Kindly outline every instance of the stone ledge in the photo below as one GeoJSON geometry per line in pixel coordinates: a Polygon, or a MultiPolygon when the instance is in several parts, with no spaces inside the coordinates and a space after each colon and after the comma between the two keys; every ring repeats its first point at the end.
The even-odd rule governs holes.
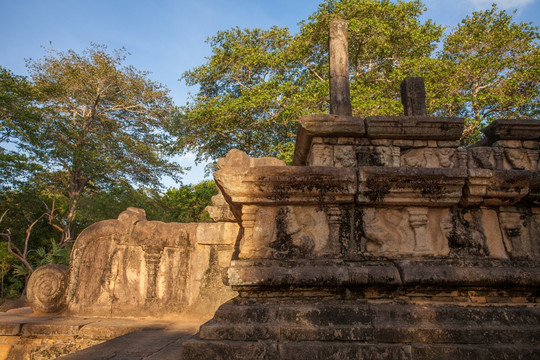
{"type": "Polygon", "coordinates": [[[299,123],[296,139],[296,146],[293,161],[293,165],[298,166],[302,166],[306,164],[307,158],[310,150],[313,137],[362,137],[365,133],[365,127],[363,119],[357,117],[326,114],[317,114],[300,117],[298,121],[299,123]]]}
{"type": "Polygon", "coordinates": [[[291,288],[306,289],[350,287],[381,286],[464,287],[472,286],[481,287],[529,287],[534,288],[540,286],[540,268],[535,261],[508,261],[491,259],[487,260],[427,259],[429,260],[395,260],[361,261],[321,260],[302,261],[280,260],[233,260],[228,271],[229,285],[235,290],[272,287],[277,288],[291,288]]]}
{"type": "Polygon", "coordinates": [[[438,168],[415,168],[365,166],[358,169],[358,185],[357,204],[411,205],[432,206],[446,206],[459,203],[463,194],[463,189],[467,176],[467,169],[455,168],[446,169],[438,168]]]}
{"type": "Polygon", "coordinates": [[[33,313],[30,308],[19,308],[0,314],[0,359],[54,358],[80,350],[126,334],[149,329],[156,330],[163,329],[171,325],[171,322],[154,319],[112,319],[69,317],[54,317],[41,315],[33,313]]]}
{"type": "Polygon", "coordinates": [[[486,137],[483,142],[488,146],[499,140],[519,140],[523,141],[532,140],[540,140],[540,121],[536,119],[499,119],[494,121],[488,126],[483,131],[486,137]]]}
{"type": "Polygon", "coordinates": [[[284,343],[265,341],[257,342],[207,341],[191,340],[184,343],[182,350],[183,358],[196,359],[258,359],[275,360],[280,359],[311,360],[341,359],[408,360],[433,360],[478,359],[482,360],[495,359],[537,359],[540,355],[540,346],[528,345],[518,345],[510,343],[465,345],[461,344],[400,344],[340,343],[316,342],[284,343]]]}
{"type": "Polygon", "coordinates": [[[460,140],[464,125],[464,120],[460,118],[417,116],[372,116],[365,119],[366,133],[366,137],[373,139],[379,138],[390,139],[438,140],[451,141],[460,140]]]}
{"type": "Polygon", "coordinates": [[[269,204],[273,205],[286,204],[304,204],[337,203],[352,203],[356,192],[357,182],[356,170],[347,168],[321,167],[284,167],[262,166],[249,168],[246,173],[239,173],[236,168],[226,168],[215,172],[214,176],[218,184],[230,198],[233,205],[246,204],[269,204]]]}

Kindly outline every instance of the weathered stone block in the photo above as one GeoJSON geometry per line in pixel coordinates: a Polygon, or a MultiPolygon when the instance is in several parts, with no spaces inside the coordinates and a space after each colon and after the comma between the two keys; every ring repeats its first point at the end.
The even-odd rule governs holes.
{"type": "Polygon", "coordinates": [[[316,115],[303,116],[298,120],[299,124],[296,140],[295,154],[293,160],[293,165],[297,166],[306,165],[313,137],[330,137],[334,138],[341,137],[359,137],[363,136],[365,132],[365,128],[363,119],[351,116],[331,115],[320,114],[316,115]]]}
{"type": "Polygon", "coordinates": [[[13,336],[19,334],[21,329],[21,324],[17,323],[0,323],[0,336],[13,336]]]}
{"type": "Polygon", "coordinates": [[[486,137],[486,144],[490,145],[499,140],[540,140],[540,120],[532,119],[500,119],[494,121],[483,130],[486,137]]]}
{"type": "Polygon", "coordinates": [[[240,342],[218,341],[203,341],[191,340],[185,342],[182,347],[182,353],[181,355],[183,359],[197,359],[201,360],[230,359],[276,360],[281,358],[278,353],[278,347],[276,343],[266,342],[240,342]]]}
{"type": "Polygon", "coordinates": [[[447,141],[458,140],[460,139],[464,124],[463,119],[453,118],[436,118],[420,116],[401,117],[383,116],[373,116],[365,118],[366,128],[366,136],[371,139],[381,138],[386,139],[400,139],[423,140],[445,140],[447,141]]]}
{"type": "Polygon", "coordinates": [[[238,235],[240,229],[238,223],[222,222],[220,223],[201,223],[197,225],[196,234],[197,243],[201,245],[234,245],[237,239],[238,235]]]}

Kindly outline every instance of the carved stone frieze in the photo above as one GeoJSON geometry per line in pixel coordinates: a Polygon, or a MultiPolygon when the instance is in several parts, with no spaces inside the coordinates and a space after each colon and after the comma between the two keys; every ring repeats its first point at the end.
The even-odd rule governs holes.
{"type": "Polygon", "coordinates": [[[365,167],[359,169],[359,185],[357,197],[358,204],[413,205],[442,206],[458,203],[462,196],[462,191],[467,172],[463,169],[455,169],[419,168],[409,169],[405,167],[396,168],[380,167],[365,167]]]}
{"type": "Polygon", "coordinates": [[[339,213],[336,218],[326,214],[322,209],[315,207],[289,206],[277,207],[267,207],[245,206],[243,210],[243,222],[244,232],[240,244],[239,258],[272,258],[276,259],[291,258],[312,258],[329,254],[336,255],[340,253],[339,239],[335,239],[330,224],[340,226],[339,213]]]}
{"type": "Polygon", "coordinates": [[[228,166],[222,168],[214,173],[216,181],[230,202],[234,211],[239,212],[238,207],[242,204],[264,204],[287,203],[320,204],[327,201],[333,203],[353,203],[356,190],[356,173],[354,169],[334,167],[256,166],[248,168],[239,168],[235,166],[228,166]]]}
{"type": "Polygon", "coordinates": [[[452,227],[448,210],[423,207],[389,208],[376,208],[364,207],[361,212],[361,231],[358,235],[361,239],[363,250],[367,255],[382,256],[401,256],[405,255],[422,256],[444,255],[448,253],[448,239],[449,231],[452,227]]]}
{"type": "Polygon", "coordinates": [[[308,166],[334,166],[334,147],[330,145],[318,144],[313,144],[307,163],[308,166]]]}
{"type": "Polygon", "coordinates": [[[352,168],[357,166],[356,155],[354,147],[349,145],[334,146],[334,163],[333,161],[334,166],[339,167],[352,168]]]}
{"type": "Polygon", "coordinates": [[[456,140],[460,138],[463,130],[464,124],[463,119],[457,118],[436,118],[424,116],[373,116],[365,118],[366,128],[366,136],[370,138],[400,139],[441,140],[456,140]]]}

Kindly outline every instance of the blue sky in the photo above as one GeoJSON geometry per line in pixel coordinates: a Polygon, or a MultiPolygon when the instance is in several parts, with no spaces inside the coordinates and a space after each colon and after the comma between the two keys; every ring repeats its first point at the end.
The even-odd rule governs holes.
{"type": "MultiPolygon", "coordinates": [[[[71,0],[0,0],[0,65],[20,75],[26,75],[25,58],[37,59],[44,55],[43,47],[51,43],[55,49],[82,51],[92,42],[107,45],[111,50],[124,47],[131,53],[126,62],[139,69],[151,71],[150,78],[167,85],[176,104],[181,105],[186,103],[190,89],[178,80],[183,72],[205,62],[205,56],[210,56],[210,47],[204,41],[218,31],[237,26],[244,28],[268,28],[273,25],[288,26],[294,33],[298,28],[297,23],[314,12],[321,0],[138,0],[95,0],[91,1],[71,0]]],[[[514,20],[540,24],[540,0],[423,0],[428,9],[423,18],[431,18],[437,23],[451,28],[472,11],[487,8],[494,2],[501,8],[509,10],[518,9],[514,20]]],[[[203,166],[194,166],[190,154],[180,159],[182,165],[194,168],[183,177],[183,183],[197,183],[203,178],[203,166]]]]}

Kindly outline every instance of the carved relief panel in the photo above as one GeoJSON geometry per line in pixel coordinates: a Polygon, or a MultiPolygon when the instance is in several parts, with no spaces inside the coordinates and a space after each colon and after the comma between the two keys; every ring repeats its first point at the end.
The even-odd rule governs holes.
{"type": "Polygon", "coordinates": [[[452,227],[448,216],[449,210],[445,209],[435,209],[424,207],[408,207],[404,208],[362,208],[360,212],[362,218],[360,230],[356,236],[360,238],[362,250],[366,254],[378,256],[415,255],[444,255],[448,253],[448,229],[452,227]]]}
{"type": "Polygon", "coordinates": [[[407,167],[430,168],[450,168],[459,167],[460,164],[456,148],[418,148],[401,151],[401,164],[407,167]]]}
{"type": "Polygon", "coordinates": [[[319,144],[313,144],[307,162],[307,166],[333,166],[334,163],[333,146],[329,145],[319,144]]]}
{"type": "Polygon", "coordinates": [[[540,209],[534,208],[529,212],[525,212],[521,211],[517,208],[511,207],[501,207],[499,211],[499,216],[500,226],[505,247],[508,254],[513,258],[538,258],[540,247],[540,209]]]}
{"type": "Polygon", "coordinates": [[[362,146],[357,148],[356,153],[358,161],[358,166],[381,166],[400,167],[400,151],[398,147],[386,146],[362,146]]]}
{"type": "Polygon", "coordinates": [[[291,258],[313,258],[331,252],[329,242],[330,236],[327,215],[323,210],[317,207],[286,206],[278,207],[254,207],[249,207],[249,214],[244,213],[243,220],[244,233],[241,241],[239,258],[274,258],[278,259],[291,258]]]}
{"type": "Polygon", "coordinates": [[[348,145],[334,146],[334,166],[339,167],[346,167],[350,168],[352,167],[356,167],[357,164],[355,150],[353,146],[348,145]]]}
{"type": "Polygon", "coordinates": [[[468,149],[469,155],[468,167],[471,168],[506,170],[539,170],[539,151],[534,149],[512,148],[505,148],[498,146],[493,147],[476,147],[468,149]]]}

